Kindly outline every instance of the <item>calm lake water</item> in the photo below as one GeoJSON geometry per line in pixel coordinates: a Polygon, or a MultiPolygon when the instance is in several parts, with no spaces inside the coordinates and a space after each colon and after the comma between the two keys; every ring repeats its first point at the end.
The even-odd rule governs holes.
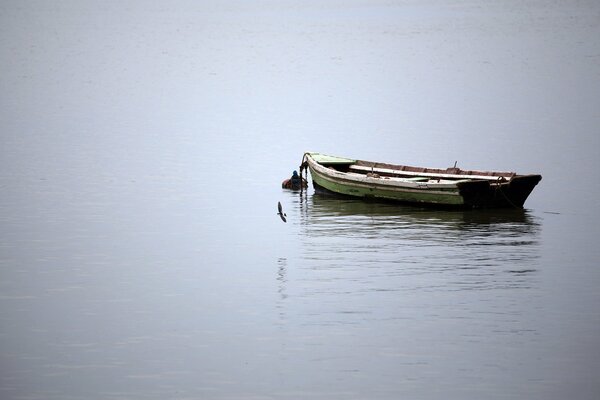
{"type": "Polygon", "coordinates": [[[7,1],[0,3],[0,396],[4,399],[594,399],[600,398],[600,221],[598,209],[600,194],[600,4],[596,2],[476,1],[284,1],[171,2],[7,1]],[[452,212],[330,198],[281,190],[280,184],[299,164],[305,150],[358,158],[428,166],[510,170],[544,175],[523,210],[452,212]],[[288,224],[276,216],[278,200],[288,215],[288,224]]]}

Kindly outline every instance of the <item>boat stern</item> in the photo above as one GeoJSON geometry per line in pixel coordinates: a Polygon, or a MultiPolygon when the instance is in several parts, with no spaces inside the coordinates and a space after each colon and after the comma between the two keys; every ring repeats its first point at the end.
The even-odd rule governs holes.
{"type": "Polygon", "coordinates": [[[505,182],[483,181],[467,181],[457,183],[460,195],[463,197],[465,206],[475,208],[523,208],[525,202],[528,197],[534,188],[542,179],[541,175],[521,175],[516,176],[505,182]]]}

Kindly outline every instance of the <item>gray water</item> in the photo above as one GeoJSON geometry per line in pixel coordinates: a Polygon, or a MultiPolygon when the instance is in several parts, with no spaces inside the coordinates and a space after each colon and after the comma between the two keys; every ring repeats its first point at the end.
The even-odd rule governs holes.
{"type": "Polygon", "coordinates": [[[600,396],[600,286],[599,249],[600,4],[593,1],[282,1],[173,2],[3,1],[0,6],[0,399],[595,399],[600,396]],[[448,212],[335,199],[283,191],[279,184],[297,168],[305,150],[365,159],[430,166],[510,170],[544,175],[523,210],[448,212]],[[278,200],[288,215],[287,224],[276,216],[278,200]]]}

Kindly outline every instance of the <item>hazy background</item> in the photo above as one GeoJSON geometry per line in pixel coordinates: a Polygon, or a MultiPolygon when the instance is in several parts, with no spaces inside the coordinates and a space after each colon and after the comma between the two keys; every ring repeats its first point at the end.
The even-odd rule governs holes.
{"type": "Polygon", "coordinates": [[[598,398],[600,359],[599,231],[600,3],[593,1],[113,1],[0,1],[0,395],[3,399],[134,398],[464,398],[598,398]],[[299,165],[304,150],[365,159],[430,166],[512,170],[544,176],[527,203],[525,215],[423,213],[413,209],[332,201],[282,192],[279,183],[299,165]],[[284,225],[275,215],[277,201],[282,201],[290,222],[284,225]]]}

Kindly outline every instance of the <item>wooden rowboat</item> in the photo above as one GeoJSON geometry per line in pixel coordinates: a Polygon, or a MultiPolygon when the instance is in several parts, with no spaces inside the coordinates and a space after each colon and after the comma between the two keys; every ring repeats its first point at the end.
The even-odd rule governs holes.
{"type": "Polygon", "coordinates": [[[444,169],[416,167],[366,161],[326,155],[314,152],[308,152],[304,154],[301,168],[310,170],[313,183],[316,192],[353,196],[365,199],[386,200],[430,206],[465,208],[522,208],[525,201],[542,177],[536,174],[520,175],[513,172],[462,170],[455,167],[444,169]]]}

